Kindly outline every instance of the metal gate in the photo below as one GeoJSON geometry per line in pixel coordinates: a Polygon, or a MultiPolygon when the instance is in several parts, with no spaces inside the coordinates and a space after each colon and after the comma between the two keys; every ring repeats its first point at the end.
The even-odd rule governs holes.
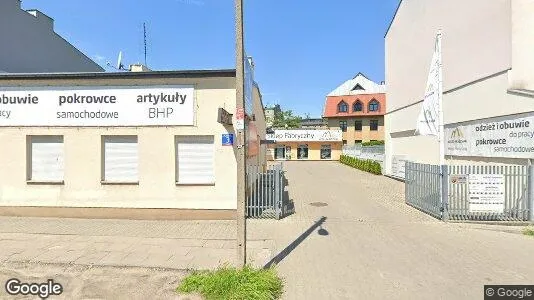
{"type": "Polygon", "coordinates": [[[265,172],[261,166],[247,166],[247,179],[248,185],[246,209],[248,218],[265,218],[280,219],[282,215],[282,209],[285,185],[285,180],[283,166],[280,162],[279,164],[268,166],[265,172]]]}
{"type": "Polygon", "coordinates": [[[440,175],[440,170],[439,166],[435,165],[422,164],[411,162],[406,162],[405,169],[405,195],[406,203],[416,208],[437,218],[442,219],[443,207],[441,197],[441,187],[440,182],[442,179],[440,175]]]}

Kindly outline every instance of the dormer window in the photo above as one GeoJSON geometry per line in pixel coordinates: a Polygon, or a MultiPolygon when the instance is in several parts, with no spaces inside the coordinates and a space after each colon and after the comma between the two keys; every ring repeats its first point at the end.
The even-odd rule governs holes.
{"type": "Polygon", "coordinates": [[[379,102],[377,100],[373,99],[374,100],[370,101],[369,106],[369,112],[378,112],[379,110],[379,102]]]}
{"type": "Polygon", "coordinates": [[[338,104],[338,112],[342,112],[344,113],[348,112],[348,106],[346,102],[342,101],[338,104]]]}
{"type": "Polygon", "coordinates": [[[357,100],[353,105],[353,112],[362,112],[363,110],[363,105],[361,101],[359,100],[357,100]]]}
{"type": "Polygon", "coordinates": [[[359,83],[357,84],[353,87],[352,91],[359,90],[365,90],[359,83]]]}

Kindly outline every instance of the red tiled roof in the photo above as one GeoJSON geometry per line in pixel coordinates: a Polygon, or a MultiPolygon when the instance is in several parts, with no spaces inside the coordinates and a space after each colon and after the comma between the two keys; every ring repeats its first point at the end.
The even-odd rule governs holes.
{"type": "Polygon", "coordinates": [[[385,93],[380,93],[378,94],[362,94],[358,95],[336,96],[327,96],[325,106],[324,105],[323,117],[333,117],[356,116],[367,116],[384,115],[386,111],[386,97],[385,93]],[[379,102],[379,110],[376,112],[369,112],[369,104],[373,99],[379,102]],[[353,112],[353,104],[358,100],[361,102],[363,107],[363,111],[359,112],[353,112]],[[348,112],[338,112],[338,106],[342,101],[346,102],[348,107],[348,112]]]}

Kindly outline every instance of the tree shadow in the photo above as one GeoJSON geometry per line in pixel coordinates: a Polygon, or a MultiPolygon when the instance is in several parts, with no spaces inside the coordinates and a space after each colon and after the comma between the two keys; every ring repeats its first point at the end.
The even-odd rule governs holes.
{"type": "Polygon", "coordinates": [[[285,258],[309,236],[315,229],[319,228],[318,234],[322,236],[326,236],[330,233],[325,229],[321,227],[326,220],[328,218],[323,216],[298,237],[290,244],[269,261],[264,267],[266,269],[281,262],[285,258]]]}

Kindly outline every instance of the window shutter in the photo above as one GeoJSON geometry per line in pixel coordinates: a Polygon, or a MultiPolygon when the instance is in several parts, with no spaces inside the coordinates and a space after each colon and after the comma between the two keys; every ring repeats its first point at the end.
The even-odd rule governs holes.
{"type": "Polygon", "coordinates": [[[104,138],[104,180],[111,182],[138,182],[138,145],[136,136],[109,136],[104,138]]]}
{"type": "Polygon", "coordinates": [[[63,136],[41,136],[39,137],[31,137],[31,175],[29,179],[33,181],[62,181],[64,178],[64,157],[63,136]]]}
{"type": "Polygon", "coordinates": [[[176,148],[177,156],[177,164],[176,173],[177,182],[181,184],[212,184],[215,182],[214,165],[214,136],[179,136],[176,140],[177,144],[176,148]]]}

